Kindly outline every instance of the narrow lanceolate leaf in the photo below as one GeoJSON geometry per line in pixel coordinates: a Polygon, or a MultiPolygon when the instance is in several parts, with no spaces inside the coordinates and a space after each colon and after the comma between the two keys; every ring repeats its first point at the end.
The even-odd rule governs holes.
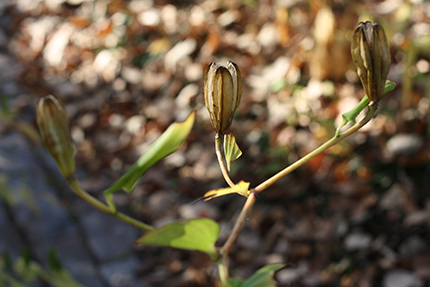
{"type": "Polygon", "coordinates": [[[276,282],[273,278],[274,272],[282,268],[285,264],[270,264],[272,265],[267,265],[261,268],[254,273],[251,277],[246,280],[235,278],[228,278],[227,281],[228,287],[276,287],[276,282]]]}
{"type": "Polygon", "coordinates": [[[209,254],[214,260],[217,260],[218,254],[215,245],[217,239],[220,231],[219,225],[213,220],[205,218],[198,218],[180,222],[174,222],[152,231],[148,232],[136,241],[136,244],[143,244],[160,246],[199,251],[209,254]]]}
{"type": "Polygon", "coordinates": [[[224,150],[227,167],[227,168],[230,173],[230,167],[231,163],[242,155],[242,152],[236,142],[235,138],[232,134],[228,134],[224,136],[224,150]]]}
{"type": "Polygon", "coordinates": [[[206,193],[203,197],[206,201],[208,201],[214,198],[230,194],[235,193],[239,194],[245,197],[249,197],[249,187],[250,183],[248,182],[240,181],[240,182],[232,187],[224,188],[220,189],[212,190],[206,193]]]}
{"type": "Polygon", "coordinates": [[[139,179],[149,168],[162,159],[177,150],[185,140],[190,132],[195,119],[195,111],[193,111],[187,118],[186,120],[180,123],[175,123],[169,126],[169,127],[139,159],[127,172],[110,187],[103,192],[107,195],[111,194],[123,189],[130,193],[139,179]]]}

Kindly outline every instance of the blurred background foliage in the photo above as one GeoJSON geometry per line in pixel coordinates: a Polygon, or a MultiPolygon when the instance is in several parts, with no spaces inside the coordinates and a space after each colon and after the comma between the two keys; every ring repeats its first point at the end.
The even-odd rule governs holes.
{"type": "MultiPolygon", "coordinates": [[[[191,110],[197,109],[197,121],[185,145],[146,174],[131,196],[117,195],[119,205],[135,216],[155,226],[180,218],[206,216],[216,219],[223,227],[220,240],[224,239],[243,202],[238,196],[232,196],[194,205],[188,204],[209,190],[225,186],[215,156],[213,144],[214,135],[204,103],[202,90],[204,69],[210,62],[230,60],[238,64],[243,77],[244,93],[231,128],[244,154],[232,166],[232,179],[237,182],[242,179],[255,185],[307,153],[332,136],[342,114],[356,105],[364,94],[350,56],[350,43],[352,32],[358,22],[368,20],[380,23],[385,29],[391,50],[392,64],[388,79],[398,83],[397,88],[382,98],[377,117],[360,132],[315,158],[262,194],[232,252],[231,264],[236,275],[245,277],[264,264],[282,261],[289,265],[276,276],[282,286],[421,286],[430,283],[430,165],[429,140],[430,2],[419,0],[362,1],[248,0],[167,1],[163,0],[122,1],[118,0],[2,0],[0,6],[2,15],[0,41],[2,52],[20,62],[22,66],[16,73],[16,84],[26,92],[14,95],[14,83],[3,83],[2,91],[10,108],[2,113],[1,135],[20,128],[37,144],[29,125],[34,123],[34,107],[38,98],[53,93],[64,101],[71,123],[71,132],[77,148],[78,175],[85,188],[97,196],[126,170],[173,121],[183,120],[191,110]]],[[[214,278],[210,262],[204,257],[178,251],[174,256],[179,264],[172,267],[170,256],[148,253],[155,264],[164,266],[163,276],[157,276],[147,270],[137,275],[160,286],[213,286],[214,278]]]]}

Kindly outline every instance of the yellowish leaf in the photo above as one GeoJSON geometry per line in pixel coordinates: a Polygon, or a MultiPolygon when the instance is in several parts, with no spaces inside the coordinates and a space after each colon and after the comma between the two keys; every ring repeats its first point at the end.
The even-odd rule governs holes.
{"type": "Polygon", "coordinates": [[[245,197],[249,197],[249,187],[250,183],[248,182],[240,181],[239,183],[232,187],[218,189],[207,192],[203,197],[206,201],[208,201],[214,198],[234,193],[236,193],[245,197]]]}
{"type": "Polygon", "coordinates": [[[236,142],[235,137],[231,134],[226,134],[224,137],[224,150],[227,167],[228,171],[230,172],[230,167],[231,163],[242,155],[242,152],[236,142]]]}

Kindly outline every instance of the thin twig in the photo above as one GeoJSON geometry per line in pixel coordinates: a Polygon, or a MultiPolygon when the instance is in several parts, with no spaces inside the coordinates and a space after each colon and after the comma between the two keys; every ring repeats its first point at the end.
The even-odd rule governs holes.
{"type": "Polygon", "coordinates": [[[230,187],[232,187],[235,185],[234,183],[229,176],[224,160],[224,158],[222,150],[223,139],[222,135],[217,134],[215,137],[215,149],[218,160],[222,174],[224,178],[230,187]]]}
{"type": "Polygon", "coordinates": [[[256,200],[256,194],[254,190],[251,190],[251,191],[239,215],[231,232],[230,233],[228,238],[224,244],[221,250],[222,256],[228,256],[229,253],[233,244],[237,238],[254,204],[256,200]]]}
{"type": "Polygon", "coordinates": [[[111,210],[108,206],[89,194],[84,190],[81,187],[78,180],[75,178],[68,180],[69,185],[75,193],[75,194],[88,203],[93,206],[100,210],[117,218],[136,227],[146,231],[151,231],[155,229],[152,226],[148,225],[130,217],[122,213],[111,210]]]}
{"type": "Polygon", "coordinates": [[[344,139],[357,131],[372,119],[376,111],[377,110],[369,106],[366,114],[364,118],[359,122],[355,124],[347,130],[340,135],[336,135],[325,143],[316,149],[279,172],[256,187],[254,189],[256,193],[259,193],[266,189],[280,179],[293,171],[311,159],[323,152],[330,147],[336,144],[340,141],[344,139]]]}

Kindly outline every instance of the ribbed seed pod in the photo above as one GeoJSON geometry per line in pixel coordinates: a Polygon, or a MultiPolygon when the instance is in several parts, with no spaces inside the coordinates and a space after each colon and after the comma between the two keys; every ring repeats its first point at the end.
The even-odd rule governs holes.
{"type": "Polygon", "coordinates": [[[69,126],[67,114],[61,101],[57,98],[51,95],[39,99],[36,110],[37,123],[43,144],[48,151],[55,160],[60,169],[61,172],[65,178],[68,178],[74,174],[75,170],[75,166],[74,155],[75,149],[69,130],[69,126]]]}
{"type": "Polygon", "coordinates": [[[234,114],[240,102],[242,93],[242,85],[240,72],[238,66],[230,61],[225,64],[220,64],[212,63],[206,68],[205,73],[204,93],[205,103],[210,115],[212,125],[218,134],[224,134],[231,125],[234,114]]]}
{"type": "Polygon", "coordinates": [[[366,93],[371,102],[371,105],[376,108],[383,94],[386,80],[390,67],[391,59],[386,36],[384,30],[381,25],[368,22],[360,22],[354,31],[352,39],[351,48],[352,56],[357,67],[357,72],[366,93]]]}

